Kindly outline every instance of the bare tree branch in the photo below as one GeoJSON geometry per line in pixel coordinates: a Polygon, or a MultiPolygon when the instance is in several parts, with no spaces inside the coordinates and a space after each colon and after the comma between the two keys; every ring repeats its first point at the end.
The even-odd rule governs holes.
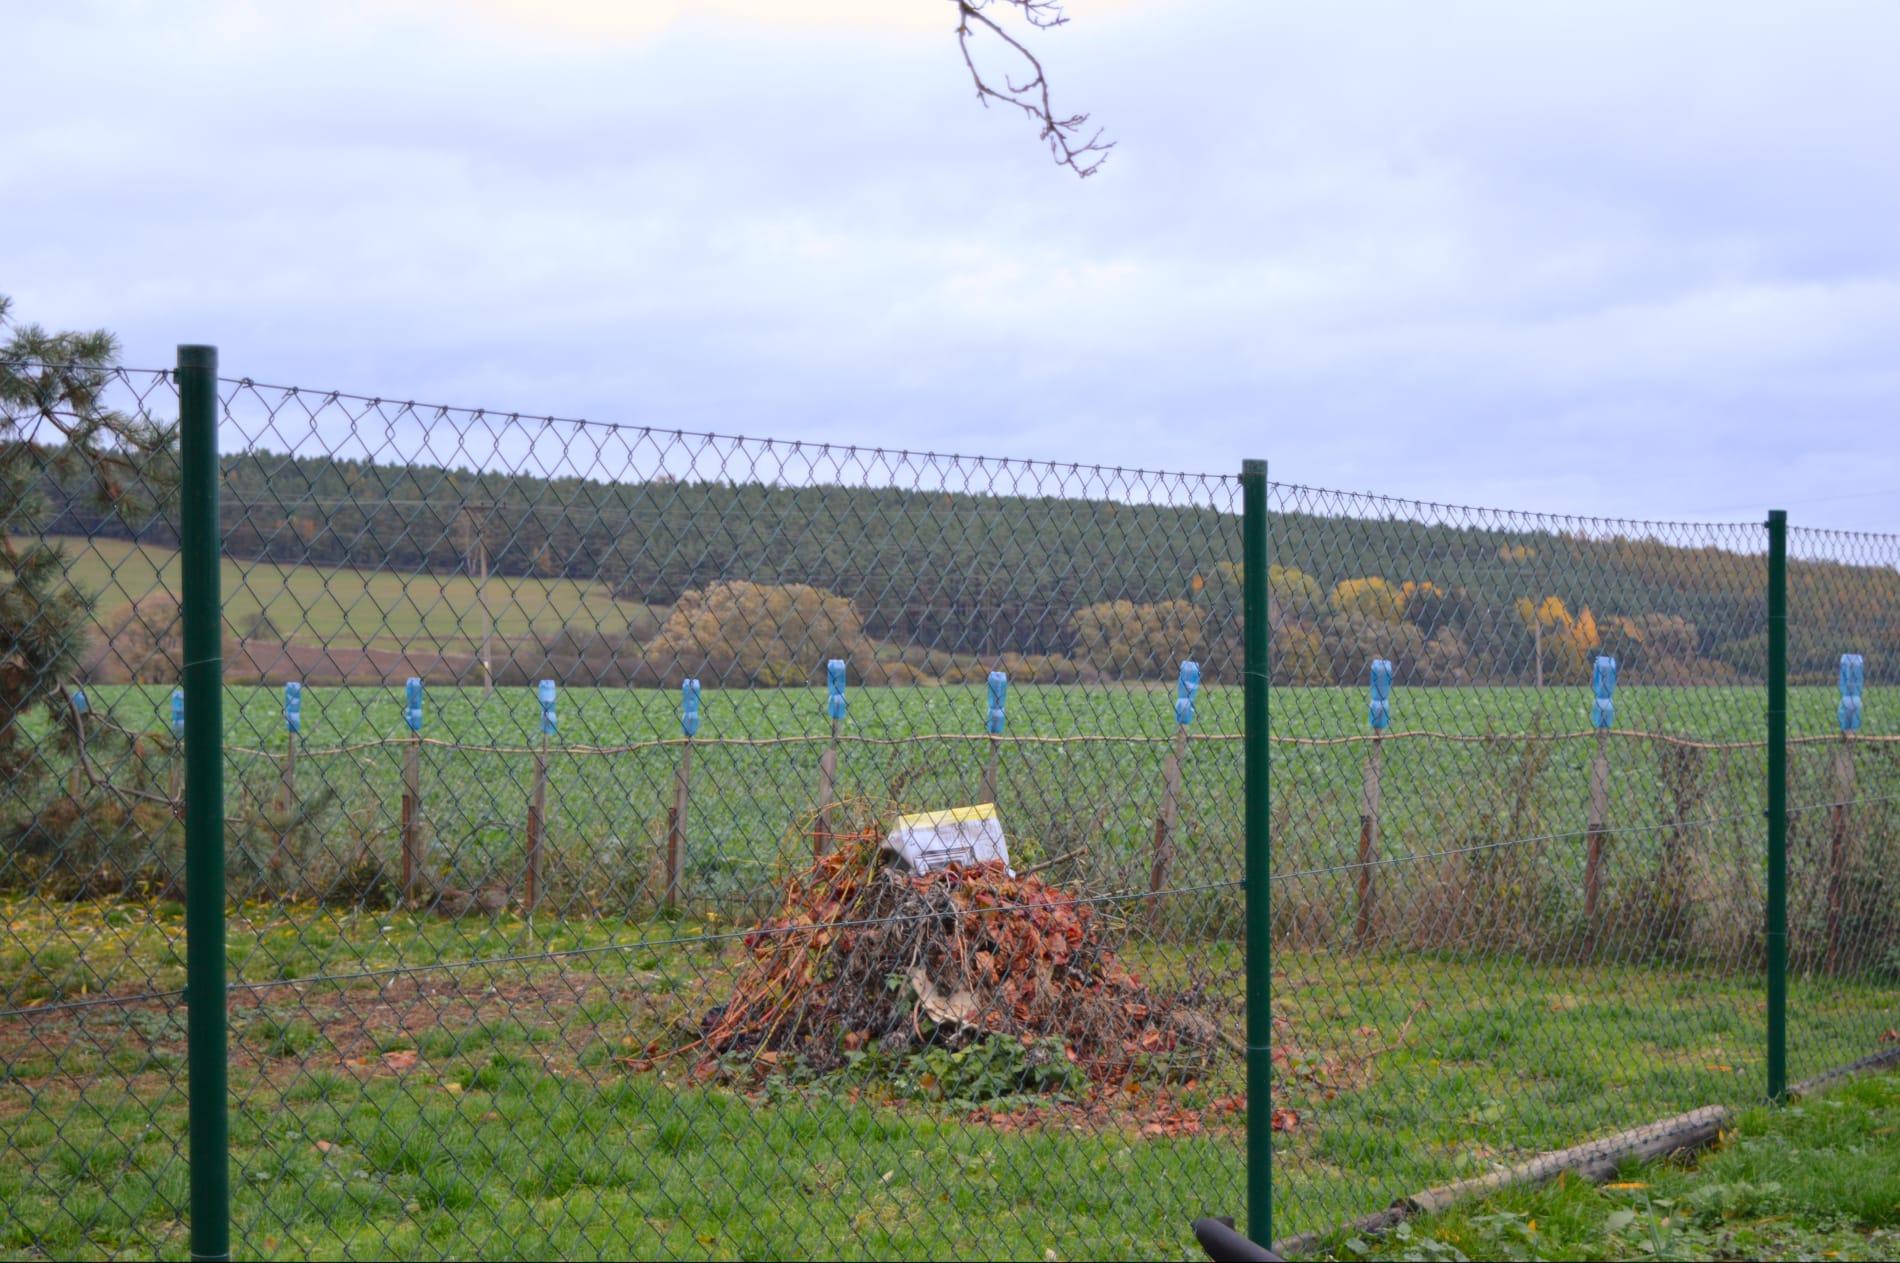
{"type": "Polygon", "coordinates": [[[1081,134],[1090,116],[1084,113],[1058,117],[1052,109],[1048,83],[1040,60],[1022,42],[1007,32],[986,11],[998,2],[1018,8],[1032,27],[1045,30],[1067,23],[1060,0],[952,0],[958,7],[957,41],[980,102],[986,107],[994,100],[1019,109],[1038,125],[1055,161],[1085,178],[1097,171],[1115,142],[1102,142],[1099,128],[1084,141],[1081,134]],[[972,52],[971,37],[985,32],[1003,45],[1007,57],[1020,59],[1019,73],[1028,73],[1021,81],[1006,72],[998,79],[986,78],[972,52]]]}

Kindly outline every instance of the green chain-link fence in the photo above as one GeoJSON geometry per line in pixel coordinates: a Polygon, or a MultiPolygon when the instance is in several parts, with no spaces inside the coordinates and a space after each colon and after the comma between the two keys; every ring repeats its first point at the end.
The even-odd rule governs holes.
{"type": "Polygon", "coordinates": [[[1274,505],[1274,713],[1274,1007],[1277,1102],[1291,1113],[1274,1165],[1280,1230],[1312,1230],[1566,1146],[1708,1105],[1761,1099],[1763,1088],[1765,537],[1762,527],[1619,522],[1476,510],[1280,487],[1274,505]]]}
{"type": "MultiPolygon", "coordinates": [[[[1271,972],[1271,1106],[1248,1112],[1241,479],[772,442],[430,406],[224,380],[218,386],[231,1242],[248,1256],[1153,1257],[1185,1255],[1191,1217],[1248,1210],[1247,1121],[1273,1134],[1275,1233],[1319,1232],[1428,1188],[1701,1106],[1761,1100],[1767,1083],[1768,535],[1762,527],[1613,522],[1458,509],[1274,484],[1265,593],[1271,707],[1271,972]],[[933,868],[996,830],[1008,866],[933,868]],[[891,836],[921,840],[894,866],[879,851],[891,836]]],[[[0,1241],[21,1255],[183,1254],[188,1238],[184,862],[178,490],[161,469],[140,515],[108,514],[50,466],[7,507],[9,565],[56,572],[91,598],[84,617],[0,602],[12,636],[0,948],[0,1241]]],[[[1793,531],[1789,537],[1788,1070],[1798,1079],[1890,1048],[1900,956],[1893,862],[1900,540],[1793,531]]],[[[97,391],[127,415],[177,416],[173,375],[118,370],[97,391]]]]}
{"type": "MultiPolygon", "coordinates": [[[[714,1257],[1087,1256],[1180,1253],[1191,1216],[1242,1201],[1239,591],[1235,479],[769,442],[503,415],[222,381],[219,399],[232,1241],[243,1254],[714,1257]],[[942,856],[912,852],[912,877],[879,875],[877,849],[901,816],[967,810],[914,828],[936,848],[986,844],[985,803],[1000,823],[1010,869],[925,871],[942,856]]],[[[46,702],[13,720],[48,763],[9,803],[4,1230],[12,1247],[64,1254],[185,1246],[180,788],[173,708],[181,661],[176,495],[131,525],[91,515],[77,489],[52,484],[32,530],[95,597],[86,649],[46,702]]],[[[166,375],[122,373],[117,386],[155,414],[176,407],[166,375]]]]}

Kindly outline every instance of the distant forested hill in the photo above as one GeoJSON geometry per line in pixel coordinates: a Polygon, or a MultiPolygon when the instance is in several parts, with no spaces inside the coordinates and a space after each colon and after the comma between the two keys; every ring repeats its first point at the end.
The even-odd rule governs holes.
{"type": "MultiPolygon", "coordinates": [[[[223,510],[228,557],[440,576],[470,571],[483,553],[492,574],[605,584],[619,599],[662,608],[720,581],[812,586],[850,599],[874,639],[963,655],[1074,655],[1108,674],[1148,674],[1191,649],[1230,673],[1237,651],[1240,540],[1238,517],[1203,507],[851,486],[779,486],[741,482],[605,482],[253,453],[226,457],[223,510]]],[[[1272,519],[1275,673],[1291,683],[1347,682],[1362,677],[1368,656],[1394,657],[1404,678],[1435,683],[1575,679],[1598,652],[1614,652],[1637,679],[1691,683],[1759,678],[1765,658],[1765,561],[1744,534],[1734,549],[1515,528],[1508,522],[1462,526],[1359,517],[1285,513],[1272,519]]],[[[1900,576],[1891,567],[1801,562],[1791,568],[1793,668],[1800,678],[1830,677],[1841,651],[1867,654],[1870,679],[1900,680],[1900,576]]],[[[134,529],[91,515],[74,489],[53,486],[54,532],[176,542],[172,522],[160,515],[134,529]]]]}

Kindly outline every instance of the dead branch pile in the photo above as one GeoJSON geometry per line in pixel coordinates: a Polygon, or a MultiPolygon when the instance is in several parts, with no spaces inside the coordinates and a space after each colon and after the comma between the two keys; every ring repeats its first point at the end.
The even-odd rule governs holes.
{"type": "Polygon", "coordinates": [[[1153,1074],[1190,1078],[1211,1056],[1224,1034],[1204,1011],[1153,994],[1122,965],[1103,940],[1103,912],[1032,875],[1012,876],[999,864],[954,866],[915,876],[879,866],[875,841],[869,839],[825,857],[789,879],[779,913],[746,938],[749,960],[729,1001],[706,1016],[703,1045],[714,1055],[749,1052],[765,1068],[796,1058],[813,1071],[832,1070],[857,1051],[900,1055],[927,1044],[961,1046],[993,1035],[1060,1041],[1069,1059],[1098,1081],[1153,1074]]]}

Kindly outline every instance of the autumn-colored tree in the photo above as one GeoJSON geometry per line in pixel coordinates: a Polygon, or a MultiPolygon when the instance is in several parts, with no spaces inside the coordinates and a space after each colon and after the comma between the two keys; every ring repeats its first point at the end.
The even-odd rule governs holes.
{"type": "Polygon", "coordinates": [[[1525,627],[1534,633],[1534,652],[1541,654],[1541,677],[1546,684],[1574,684],[1588,682],[1600,638],[1594,615],[1586,606],[1573,618],[1561,598],[1553,595],[1540,601],[1524,598],[1516,601],[1516,612],[1525,627]]]}
{"type": "Polygon", "coordinates": [[[1069,621],[1075,641],[1074,657],[1108,676],[1159,679],[1172,675],[1183,659],[1197,659],[1201,654],[1205,616],[1200,607],[1187,599],[1139,605],[1128,601],[1101,602],[1083,607],[1069,621]]]}
{"type": "Polygon", "coordinates": [[[1402,620],[1389,620],[1365,614],[1343,612],[1332,615],[1322,624],[1321,633],[1335,683],[1342,685],[1362,683],[1367,679],[1371,660],[1384,659],[1392,662],[1396,681],[1411,682],[1425,642],[1417,627],[1402,620]]]}
{"type": "Polygon", "coordinates": [[[1325,589],[1313,578],[1298,568],[1289,566],[1269,565],[1268,593],[1270,604],[1277,606],[1289,616],[1297,618],[1315,617],[1325,612],[1327,603],[1325,589]]]}
{"type": "Polygon", "coordinates": [[[1275,635],[1270,644],[1271,681],[1277,685],[1300,687],[1328,686],[1333,683],[1332,663],[1321,633],[1309,624],[1296,624],[1275,635]]]}
{"type": "Polygon", "coordinates": [[[1699,677],[1707,680],[1711,663],[1698,663],[1699,639],[1696,625],[1684,618],[1663,614],[1640,614],[1632,617],[1615,616],[1604,620],[1601,636],[1602,651],[1614,657],[1625,676],[1646,683],[1693,683],[1699,677]]]}
{"type": "Polygon", "coordinates": [[[173,684],[181,679],[182,643],[182,621],[179,597],[173,592],[158,591],[147,594],[119,610],[113,620],[107,647],[107,661],[102,665],[108,677],[122,678],[129,682],[144,684],[173,684]]]}
{"type": "Polygon", "coordinates": [[[1471,650],[1462,635],[1452,627],[1444,626],[1435,631],[1425,643],[1417,664],[1416,675],[1418,683],[1435,686],[1460,686],[1472,683],[1476,676],[1476,667],[1471,650]]]}
{"type": "Polygon", "coordinates": [[[694,675],[706,683],[783,685],[821,682],[828,659],[844,658],[854,678],[861,679],[874,665],[874,646],[864,633],[862,619],[850,600],[811,585],[771,585],[739,580],[722,582],[684,593],[644,652],[645,663],[659,678],[671,681],[694,675]]]}
{"type": "Polygon", "coordinates": [[[1343,581],[1334,586],[1331,596],[1331,608],[1336,614],[1362,617],[1382,622],[1395,623],[1402,619],[1405,606],[1405,592],[1401,587],[1390,584],[1382,577],[1374,576],[1343,581]]]}

